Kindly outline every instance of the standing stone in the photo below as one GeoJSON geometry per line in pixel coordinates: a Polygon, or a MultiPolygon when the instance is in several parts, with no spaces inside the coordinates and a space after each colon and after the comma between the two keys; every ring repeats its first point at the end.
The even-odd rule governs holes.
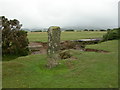
{"type": "Polygon", "coordinates": [[[47,49],[48,60],[47,67],[50,68],[54,67],[58,65],[59,56],[60,44],[60,33],[61,35],[60,27],[55,26],[51,26],[48,30],[48,51],[47,49]]]}

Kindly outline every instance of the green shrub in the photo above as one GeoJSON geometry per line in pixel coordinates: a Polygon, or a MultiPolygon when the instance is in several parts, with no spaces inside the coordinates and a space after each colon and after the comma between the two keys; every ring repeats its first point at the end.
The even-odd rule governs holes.
{"type": "Polygon", "coordinates": [[[20,29],[22,25],[20,24],[18,20],[14,19],[15,20],[9,20],[3,16],[1,17],[0,18],[1,22],[2,20],[2,29],[1,27],[2,35],[2,54],[5,55],[9,55],[7,54],[12,55],[21,55],[19,56],[24,55],[28,55],[29,51],[28,45],[29,43],[27,37],[27,32],[23,30],[20,29]]]}
{"type": "Polygon", "coordinates": [[[112,40],[119,39],[120,39],[120,34],[119,36],[120,30],[120,28],[115,28],[117,29],[108,30],[106,34],[104,35],[103,36],[103,40],[102,41],[112,40]]]}

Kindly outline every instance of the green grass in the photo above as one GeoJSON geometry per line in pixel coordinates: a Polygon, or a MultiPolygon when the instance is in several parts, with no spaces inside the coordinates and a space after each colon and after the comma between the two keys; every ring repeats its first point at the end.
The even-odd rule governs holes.
{"type": "MultiPolygon", "coordinates": [[[[75,40],[89,38],[100,38],[107,32],[93,31],[95,32],[90,31],[88,32],[83,31],[79,32],[62,32],[61,35],[61,40],[75,40]]],[[[28,34],[28,38],[30,42],[33,41],[39,41],[46,42],[48,38],[47,39],[48,35],[47,37],[47,32],[29,32],[28,34]]]]}
{"type": "Polygon", "coordinates": [[[78,60],[69,60],[71,59],[65,60],[61,60],[60,62],[62,63],[57,67],[52,69],[48,69],[44,66],[46,63],[47,59],[46,55],[32,55],[21,57],[15,58],[14,60],[8,61],[3,62],[3,88],[117,88],[118,86],[118,41],[116,40],[112,40],[114,41],[109,41],[94,45],[88,45],[87,48],[101,49],[104,50],[111,51],[108,53],[86,52],[85,52],[77,50],[70,50],[77,59],[78,60]]]}
{"type": "Polygon", "coordinates": [[[18,58],[20,56],[14,55],[5,55],[2,57],[2,61],[8,61],[18,58]]]}

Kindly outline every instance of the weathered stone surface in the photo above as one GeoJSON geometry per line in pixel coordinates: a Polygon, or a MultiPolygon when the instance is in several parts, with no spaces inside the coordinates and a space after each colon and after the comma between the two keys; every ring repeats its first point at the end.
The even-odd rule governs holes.
{"type": "Polygon", "coordinates": [[[60,44],[60,38],[61,32],[60,27],[55,26],[51,26],[48,30],[48,51],[47,49],[48,60],[47,67],[50,68],[54,67],[58,65],[59,56],[60,44]]]}

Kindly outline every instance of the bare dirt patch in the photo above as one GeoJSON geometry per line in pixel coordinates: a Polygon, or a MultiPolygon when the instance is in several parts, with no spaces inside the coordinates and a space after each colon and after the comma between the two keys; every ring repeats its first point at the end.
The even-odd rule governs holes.
{"type": "MultiPolygon", "coordinates": [[[[83,47],[83,45],[72,43],[74,42],[70,43],[70,41],[62,41],[61,44],[61,50],[66,50],[71,49],[80,50],[88,52],[92,52],[105,53],[109,53],[109,51],[94,49],[92,49],[83,47]]],[[[31,54],[46,54],[47,52],[47,47],[48,49],[47,42],[30,42],[29,45],[30,51],[31,49],[31,54]]]]}
{"type": "Polygon", "coordinates": [[[30,42],[29,45],[30,51],[31,49],[31,54],[46,54],[47,52],[47,43],[45,42],[30,42]]]}

